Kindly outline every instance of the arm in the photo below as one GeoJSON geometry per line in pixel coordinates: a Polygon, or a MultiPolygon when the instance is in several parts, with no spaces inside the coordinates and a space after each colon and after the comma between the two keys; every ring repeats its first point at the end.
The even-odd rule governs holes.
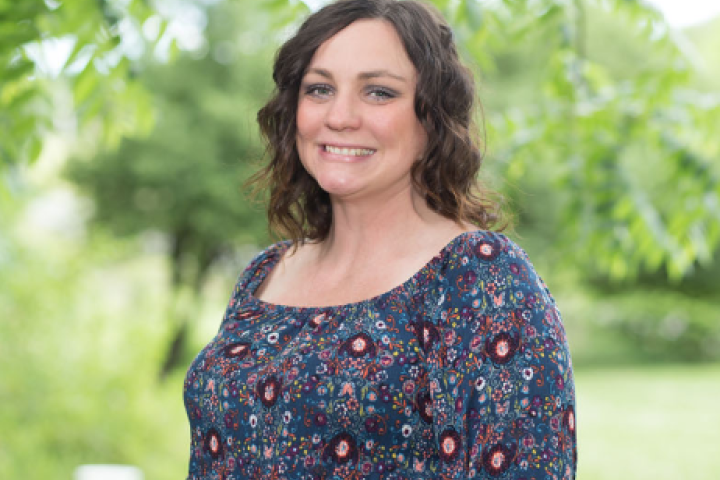
{"type": "Polygon", "coordinates": [[[437,367],[431,384],[436,415],[434,420],[440,453],[442,478],[564,479],[574,479],[576,465],[575,400],[571,361],[561,318],[554,301],[522,250],[504,236],[490,233],[470,238],[459,258],[446,272],[446,286],[437,322],[441,330],[441,340],[437,352],[437,367]]]}

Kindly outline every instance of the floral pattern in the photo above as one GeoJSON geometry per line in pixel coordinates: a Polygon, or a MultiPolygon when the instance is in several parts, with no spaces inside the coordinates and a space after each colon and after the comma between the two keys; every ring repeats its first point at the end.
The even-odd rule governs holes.
{"type": "Polygon", "coordinates": [[[256,256],[238,280],[216,337],[198,355],[187,372],[183,394],[192,433],[188,480],[231,479],[389,479],[574,479],[576,466],[575,397],[571,361],[561,318],[551,295],[522,250],[502,234],[478,231],[461,234],[405,283],[372,299],[346,305],[316,308],[276,305],[259,300],[252,295],[291,244],[287,241],[274,244],[256,256]]]}

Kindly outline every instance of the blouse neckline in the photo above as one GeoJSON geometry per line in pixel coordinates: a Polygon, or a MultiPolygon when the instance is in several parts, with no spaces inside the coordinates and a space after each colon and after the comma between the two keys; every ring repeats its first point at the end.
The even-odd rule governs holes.
{"type": "Polygon", "coordinates": [[[451,240],[433,257],[423,266],[404,282],[387,291],[366,299],[344,304],[321,306],[298,306],[279,304],[265,301],[255,297],[255,292],[269,274],[276,266],[279,260],[292,244],[292,240],[285,240],[272,245],[261,258],[254,271],[250,273],[251,280],[245,288],[246,298],[256,309],[270,311],[304,313],[322,313],[341,310],[357,310],[382,301],[393,296],[401,296],[414,291],[420,280],[436,272],[438,265],[442,262],[453,247],[467,236],[484,232],[483,230],[473,230],[459,234],[451,240]]]}

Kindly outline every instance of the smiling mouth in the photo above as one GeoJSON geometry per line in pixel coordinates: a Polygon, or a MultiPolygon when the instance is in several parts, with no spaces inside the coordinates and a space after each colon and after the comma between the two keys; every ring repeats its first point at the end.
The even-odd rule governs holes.
{"type": "Polygon", "coordinates": [[[339,147],[328,145],[324,145],[323,150],[329,153],[333,154],[349,156],[368,156],[373,154],[376,150],[364,148],[355,148],[339,147]]]}

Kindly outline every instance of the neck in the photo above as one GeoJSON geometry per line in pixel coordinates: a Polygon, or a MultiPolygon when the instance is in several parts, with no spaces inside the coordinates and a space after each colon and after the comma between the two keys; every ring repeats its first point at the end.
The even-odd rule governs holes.
{"type": "Polygon", "coordinates": [[[394,192],[381,198],[365,199],[361,201],[345,201],[341,199],[332,199],[333,223],[328,237],[317,246],[317,262],[333,265],[342,270],[358,265],[365,265],[372,260],[376,261],[409,253],[419,246],[426,244],[441,229],[450,230],[454,224],[459,234],[463,228],[430,209],[423,198],[412,188],[399,192],[394,192]]]}

